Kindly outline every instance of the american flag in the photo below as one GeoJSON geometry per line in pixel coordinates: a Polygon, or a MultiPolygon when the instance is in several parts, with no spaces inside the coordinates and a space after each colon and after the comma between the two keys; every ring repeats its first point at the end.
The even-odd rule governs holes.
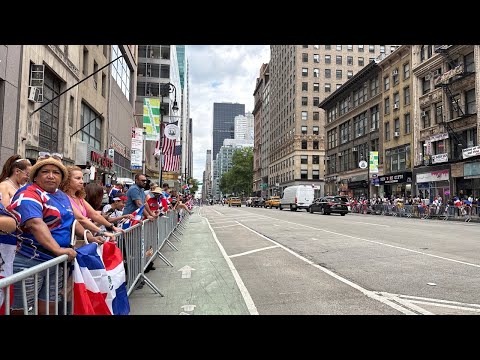
{"type": "Polygon", "coordinates": [[[168,153],[163,153],[165,154],[163,170],[166,171],[178,171],[180,168],[182,145],[176,145],[175,147],[175,140],[173,140],[173,145],[174,149],[168,153]]]}
{"type": "MultiPolygon", "coordinates": [[[[172,140],[167,138],[164,134],[165,126],[169,124],[170,123],[162,123],[161,126],[161,133],[159,137],[163,135],[162,142],[162,147],[160,152],[160,142],[158,139],[156,142],[154,153],[153,155],[160,155],[161,152],[165,155],[169,154],[174,152],[175,148],[175,139],[172,140]]],[[[174,122],[170,124],[178,125],[178,122],[174,122]]]]}

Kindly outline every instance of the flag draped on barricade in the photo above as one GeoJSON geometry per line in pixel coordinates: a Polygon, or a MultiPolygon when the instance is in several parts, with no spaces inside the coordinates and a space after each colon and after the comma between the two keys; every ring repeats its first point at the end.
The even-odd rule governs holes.
{"type": "Polygon", "coordinates": [[[125,273],[121,251],[115,243],[107,242],[100,246],[94,242],[77,249],[77,256],[74,260],[73,279],[74,284],[73,288],[74,292],[74,315],[127,315],[130,310],[126,288],[125,273]]]}
{"type": "Polygon", "coordinates": [[[126,229],[133,226],[141,221],[143,216],[143,213],[145,205],[142,205],[141,207],[136,210],[132,213],[133,217],[132,219],[127,219],[122,225],[122,229],[126,229]]]}

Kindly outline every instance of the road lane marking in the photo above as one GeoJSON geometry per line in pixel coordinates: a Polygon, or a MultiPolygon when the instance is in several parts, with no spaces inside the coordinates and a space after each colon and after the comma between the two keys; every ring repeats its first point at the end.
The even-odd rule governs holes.
{"type": "Polygon", "coordinates": [[[364,222],[350,221],[351,223],[355,223],[364,224],[377,226],[390,227],[391,227],[390,225],[386,225],[371,223],[364,222]]]}
{"type": "Polygon", "coordinates": [[[360,286],[347,279],[342,277],[335,273],[315,263],[296,253],[290,249],[275,241],[240,223],[240,225],[259,236],[277,245],[298,258],[303,261],[307,263],[342,282],[349,286],[350,286],[361,292],[368,297],[381,302],[407,315],[416,315],[416,313],[408,309],[406,309],[398,304],[383,296],[381,296],[376,293],[372,291],[367,290],[360,286]]]}
{"type": "Polygon", "coordinates": [[[246,255],[253,253],[270,249],[279,247],[277,245],[273,245],[273,246],[266,247],[253,250],[252,250],[245,252],[237,254],[231,255],[228,257],[232,258],[241,256],[246,255]]]}
{"type": "Polygon", "coordinates": [[[234,224],[230,225],[227,225],[223,226],[211,227],[214,229],[218,229],[230,227],[234,226],[238,226],[238,224],[234,224]]]}
{"type": "Polygon", "coordinates": [[[232,273],[239,289],[241,293],[247,307],[251,315],[259,315],[258,311],[251,297],[239,274],[232,261],[228,256],[226,252],[221,244],[218,239],[215,232],[211,226],[209,220],[205,218],[215,240],[220,250],[232,273]]]}
{"type": "MultiPolygon", "coordinates": [[[[285,220],[281,220],[285,223],[289,223],[308,228],[321,231],[340,236],[342,236],[354,239],[368,242],[389,247],[398,249],[418,254],[440,259],[453,262],[475,267],[480,268],[480,265],[454,259],[448,258],[441,256],[427,253],[411,249],[384,243],[378,241],[366,239],[354,236],[339,233],[327,230],[293,222],[285,220]]],[[[279,220],[275,218],[269,217],[274,220],[279,220]]]]}
{"type": "Polygon", "coordinates": [[[221,213],[213,209],[210,209],[213,211],[217,213],[218,214],[223,216],[224,214],[221,213]]]}
{"type": "Polygon", "coordinates": [[[442,307],[452,309],[469,311],[474,312],[480,312],[480,309],[471,308],[460,306],[451,305],[438,303],[429,302],[416,300],[410,300],[411,302],[416,303],[427,305],[442,307]]]}
{"type": "Polygon", "coordinates": [[[439,299],[422,297],[406,295],[397,295],[403,298],[408,299],[412,301],[417,300],[419,300],[431,303],[440,303],[444,304],[457,305],[465,307],[469,307],[478,308],[480,311],[480,304],[465,303],[454,301],[445,300],[439,299]]]}

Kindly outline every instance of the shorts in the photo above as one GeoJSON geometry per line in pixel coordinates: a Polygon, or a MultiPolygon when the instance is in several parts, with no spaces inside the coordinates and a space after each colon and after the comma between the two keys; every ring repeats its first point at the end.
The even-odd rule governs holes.
{"type": "MultiPolygon", "coordinates": [[[[61,301],[61,291],[63,288],[63,263],[58,265],[58,292],[57,291],[56,272],[57,266],[54,266],[37,274],[37,278],[38,300],[47,301],[47,284],[49,289],[49,301],[53,302],[58,294],[58,301],[61,301]],[[49,284],[46,283],[46,279],[47,271],[49,271],[49,284]]],[[[13,263],[13,273],[17,273],[26,269],[29,269],[46,261],[30,258],[17,253],[13,263]]],[[[14,298],[11,306],[12,310],[19,310],[24,309],[23,301],[22,280],[14,284],[14,298]]],[[[35,292],[34,275],[25,279],[25,284],[28,309],[32,308],[34,304],[34,290],[35,292]]]]}

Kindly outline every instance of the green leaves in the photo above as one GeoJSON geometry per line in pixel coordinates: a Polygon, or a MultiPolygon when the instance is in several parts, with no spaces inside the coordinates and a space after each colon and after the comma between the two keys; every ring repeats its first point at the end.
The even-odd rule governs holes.
{"type": "Polygon", "coordinates": [[[222,175],[219,185],[221,191],[225,194],[231,194],[233,193],[238,196],[243,194],[248,197],[251,193],[253,188],[253,148],[249,147],[238,149],[235,150],[232,156],[232,168],[227,172],[222,175]]]}

